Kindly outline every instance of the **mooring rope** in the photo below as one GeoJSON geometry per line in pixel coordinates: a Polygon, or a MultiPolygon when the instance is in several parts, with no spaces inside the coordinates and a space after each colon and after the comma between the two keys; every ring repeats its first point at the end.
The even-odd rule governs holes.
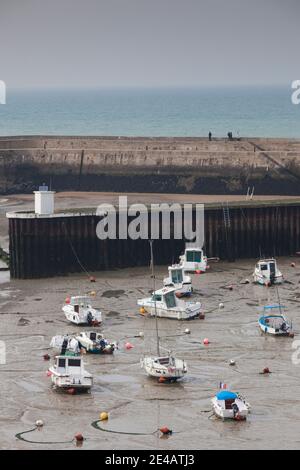
{"type": "Polygon", "coordinates": [[[34,428],[29,430],[25,431],[15,434],[15,437],[20,440],[25,442],[37,444],[65,444],[74,442],[74,438],[71,439],[73,440],[63,441],[35,441],[27,439],[23,437],[21,437],[25,434],[30,433],[38,429],[38,428],[36,425],[34,428]]]}
{"type": "Polygon", "coordinates": [[[64,229],[67,236],[67,238],[73,253],[78,263],[84,272],[90,277],[90,274],[84,266],[80,260],[78,255],[77,254],[67,230],[64,222],[63,221],[62,225],[64,229]]]}
{"type": "Polygon", "coordinates": [[[153,435],[159,431],[159,429],[156,429],[155,431],[148,433],[135,432],[117,431],[109,429],[104,428],[99,425],[99,422],[102,420],[96,420],[91,423],[92,427],[98,430],[100,430],[106,432],[117,434],[132,435],[145,435],[143,436],[149,435],[153,435]]]}

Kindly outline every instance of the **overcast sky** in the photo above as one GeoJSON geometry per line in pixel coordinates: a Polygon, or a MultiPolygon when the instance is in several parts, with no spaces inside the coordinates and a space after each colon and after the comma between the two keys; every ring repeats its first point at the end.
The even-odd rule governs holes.
{"type": "Polygon", "coordinates": [[[75,86],[91,87],[110,86],[184,86],[254,84],[286,84],[300,77],[299,45],[300,41],[300,0],[106,0],[0,0],[0,79],[4,80],[8,87],[75,86]]]}

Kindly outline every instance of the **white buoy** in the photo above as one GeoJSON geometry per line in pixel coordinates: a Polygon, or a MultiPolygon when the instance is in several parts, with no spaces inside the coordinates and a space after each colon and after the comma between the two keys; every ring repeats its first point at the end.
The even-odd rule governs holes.
{"type": "Polygon", "coordinates": [[[231,366],[234,366],[236,363],[234,359],[231,359],[229,363],[231,366]]]}
{"type": "Polygon", "coordinates": [[[190,329],[186,328],[184,332],[186,334],[190,334],[190,329]]]}
{"type": "Polygon", "coordinates": [[[220,309],[224,308],[224,304],[223,303],[219,303],[219,309],[220,309]]]}
{"type": "Polygon", "coordinates": [[[42,427],[44,424],[45,423],[41,420],[37,420],[35,424],[36,424],[37,427],[42,427]]]}
{"type": "Polygon", "coordinates": [[[140,331],[139,334],[140,337],[144,337],[144,332],[140,331]]]}

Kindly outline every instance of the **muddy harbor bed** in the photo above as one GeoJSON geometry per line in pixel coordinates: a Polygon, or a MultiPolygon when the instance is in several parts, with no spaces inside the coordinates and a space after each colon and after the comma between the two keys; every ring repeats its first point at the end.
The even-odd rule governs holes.
{"type": "MultiPolygon", "coordinates": [[[[87,438],[82,445],[84,449],[128,449],[259,448],[299,448],[298,424],[300,417],[300,367],[292,363],[292,345],[299,332],[299,301],[300,258],[278,258],[279,265],[287,281],[279,289],[282,303],[286,306],[295,331],[295,338],[274,338],[261,335],[257,322],[259,311],[257,307],[277,300],[276,289],[240,283],[245,277],[250,279],[255,260],[244,260],[233,263],[222,262],[214,264],[206,274],[192,276],[195,289],[194,300],[202,300],[206,314],[206,319],[181,322],[170,320],[160,320],[160,336],[173,335],[163,340],[164,345],[188,362],[189,373],[183,381],[174,385],[160,384],[146,376],[138,363],[143,352],[154,351],[154,336],[155,320],[139,315],[135,300],[149,293],[149,271],[145,268],[133,268],[96,273],[96,283],[91,284],[86,276],[76,274],[57,278],[7,282],[7,273],[1,273],[0,313],[1,317],[1,340],[6,342],[7,362],[1,366],[1,405],[2,449],[59,448],[74,448],[74,443],[62,444],[30,444],[16,439],[14,434],[33,428],[36,420],[41,418],[45,423],[44,428],[26,436],[29,440],[46,442],[71,440],[77,431],[87,438]],[[78,331],[82,329],[66,322],[60,307],[67,295],[96,290],[95,304],[101,308],[104,318],[101,329],[110,340],[120,340],[120,347],[113,356],[85,355],[86,369],[94,374],[95,384],[90,394],[70,396],[52,391],[46,371],[50,363],[43,360],[43,354],[47,352],[53,356],[53,351],[48,348],[52,335],[78,331]],[[246,423],[222,422],[211,417],[210,399],[217,389],[221,380],[244,395],[253,407],[246,423]],[[101,411],[109,411],[109,420],[102,425],[109,430],[149,433],[164,425],[174,430],[174,435],[162,439],[156,434],[146,436],[115,434],[94,429],[90,424],[97,419],[101,411]],[[135,347],[129,351],[123,347],[127,336],[135,347]],[[269,376],[259,373],[266,365],[273,372],[269,376]],[[145,339],[132,338],[141,331],[145,331],[145,339]],[[206,347],[201,343],[206,336],[212,342],[206,347]],[[191,335],[181,335],[187,326],[191,331],[191,335]],[[237,362],[233,368],[228,364],[233,357],[237,362]],[[218,308],[220,302],[224,303],[224,310],[218,308]],[[229,285],[233,285],[233,291],[225,288],[229,285]]],[[[161,280],[166,273],[166,266],[157,267],[157,277],[161,280]]]]}

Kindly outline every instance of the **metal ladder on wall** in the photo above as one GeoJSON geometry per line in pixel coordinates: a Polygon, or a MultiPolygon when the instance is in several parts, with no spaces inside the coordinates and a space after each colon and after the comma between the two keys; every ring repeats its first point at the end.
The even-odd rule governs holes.
{"type": "Polygon", "coordinates": [[[232,253],[231,232],[231,222],[229,206],[227,201],[226,203],[222,203],[223,216],[225,232],[225,238],[227,257],[228,261],[232,261],[233,259],[232,253]]]}
{"type": "Polygon", "coordinates": [[[223,214],[225,229],[230,228],[231,226],[230,214],[229,209],[228,202],[226,202],[226,206],[223,202],[222,204],[223,210],[223,214]]]}

